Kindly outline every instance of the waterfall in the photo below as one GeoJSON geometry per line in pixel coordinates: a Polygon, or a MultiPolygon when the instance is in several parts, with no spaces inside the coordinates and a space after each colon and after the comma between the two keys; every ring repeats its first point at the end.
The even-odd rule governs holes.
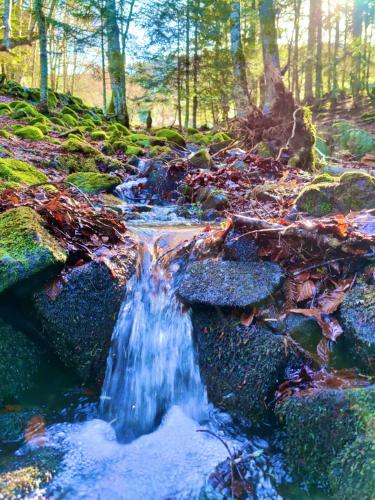
{"type": "MultiPolygon", "coordinates": [[[[139,272],[129,283],[126,299],[122,307],[113,335],[101,400],[101,412],[104,418],[112,423],[119,441],[129,442],[144,434],[152,432],[160,423],[164,415],[174,406],[180,406],[187,415],[197,420],[202,419],[206,411],[206,396],[204,386],[201,380],[192,338],[192,325],[189,312],[184,311],[181,303],[177,300],[169,266],[163,266],[158,258],[163,240],[168,241],[168,233],[163,235],[153,229],[142,233],[144,253],[139,272]]],[[[175,228],[170,233],[170,239],[176,241],[175,228]]]]}

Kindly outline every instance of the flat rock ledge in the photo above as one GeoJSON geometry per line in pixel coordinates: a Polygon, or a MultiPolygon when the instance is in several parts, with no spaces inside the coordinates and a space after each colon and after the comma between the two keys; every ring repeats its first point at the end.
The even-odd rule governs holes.
{"type": "Polygon", "coordinates": [[[190,305],[200,304],[223,307],[233,307],[244,308],[262,302],[272,295],[282,283],[283,271],[279,265],[267,262],[247,262],[227,261],[207,260],[192,263],[188,266],[180,281],[177,292],[182,300],[190,305]]]}

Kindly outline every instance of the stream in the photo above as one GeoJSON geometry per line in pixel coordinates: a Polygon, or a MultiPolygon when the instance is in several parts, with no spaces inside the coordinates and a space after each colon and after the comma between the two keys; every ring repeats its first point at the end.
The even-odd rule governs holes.
{"type": "MultiPolygon", "coordinates": [[[[84,417],[73,423],[56,423],[46,430],[47,444],[63,452],[62,468],[48,488],[47,498],[132,500],[136,498],[153,499],[214,499],[229,498],[216,490],[210,478],[217,466],[228,459],[228,452],[222,441],[228,446],[232,453],[244,448],[249,458],[246,479],[252,486],[255,499],[279,499],[278,486],[290,482],[289,477],[283,466],[282,457],[264,437],[252,434],[246,425],[240,425],[208,403],[204,383],[201,378],[193,338],[193,330],[190,313],[175,296],[175,285],[182,261],[165,258],[176,245],[190,240],[202,230],[202,226],[177,217],[173,207],[155,207],[127,226],[138,240],[142,249],[137,274],[129,281],[127,294],[117,321],[108,358],[106,374],[99,405],[89,404],[84,417]]],[[[47,493],[38,491],[33,498],[47,493]]]]}

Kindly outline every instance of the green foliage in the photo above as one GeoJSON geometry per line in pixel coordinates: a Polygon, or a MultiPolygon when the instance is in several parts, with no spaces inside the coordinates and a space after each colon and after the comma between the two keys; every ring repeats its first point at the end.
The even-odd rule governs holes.
{"type": "Polygon", "coordinates": [[[43,140],[44,136],[43,132],[36,126],[27,126],[19,128],[15,131],[15,135],[16,135],[20,137],[34,141],[43,140]]]}
{"type": "Polygon", "coordinates": [[[81,172],[77,173],[73,173],[66,178],[66,181],[73,184],[83,191],[87,193],[92,194],[97,193],[103,191],[110,192],[114,190],[121,182],[120,178],[107,174],[103,174],[91,172],[81,172]]]}
{"type": "Polygon", "coordinates": [[[5,138],[8,139],[11,135],[10,133],[3,129],[0,129],[0,136],[5,138]]]}
{"type": "Polygon", "coordinates": [[[62,118],[61,119],[64,125],[66,125],[69,127],[75,127],[78,123],[78,119],[72,115],[71,114],[63,113],[61,114],[62,118]]]}
{"type": "Polygon", "coordinates": [[[360,157],[368,153],[373,153],[375,150],[375,135],[372,134],[364,130],[356,128],[351,122],[336,122],[333,126],[339,132],[335,139],[338,144],[347,149],[353,154],[360,157]]]}
{"type": "Polygon", "coordinates": [[[78,120],[79,117],[78,114],[72,107],[68,106],[64,106],[61,110],[61,114],[68,115],[72,116],[78,120]]]}
{"type": "Polygon", "coordinates": [[[22,161],[8,158],[0,158],[0,178],[5,180],[14,182],[22,184],[30,185],[40,183],[47,182],[48,180],[47,176],[43,173],[30,164],[22,161]]]}

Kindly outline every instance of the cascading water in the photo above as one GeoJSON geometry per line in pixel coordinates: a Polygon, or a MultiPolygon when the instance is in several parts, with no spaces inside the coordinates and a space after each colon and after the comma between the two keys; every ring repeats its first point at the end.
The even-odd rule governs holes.
{"type": "Polygon", "coordinates": [[[160,424],[162,418],[172,406],[178,405],[191,417],[199,421],[206,413],[207,407],[205,392],[200,376],[193,345],[191,320],[188,312],[184,312],[174,293],[173,284],[169,269],[160,264],[158,242],[161,236],[158,230],[141,231],[144,250],[143,260],[138,275],[133,278],[128,288],[127,300],[123,306],[114,333],[101,400],[102,415],[113,424],[119,441],[127,442],[152,431],[160,424]]]}

